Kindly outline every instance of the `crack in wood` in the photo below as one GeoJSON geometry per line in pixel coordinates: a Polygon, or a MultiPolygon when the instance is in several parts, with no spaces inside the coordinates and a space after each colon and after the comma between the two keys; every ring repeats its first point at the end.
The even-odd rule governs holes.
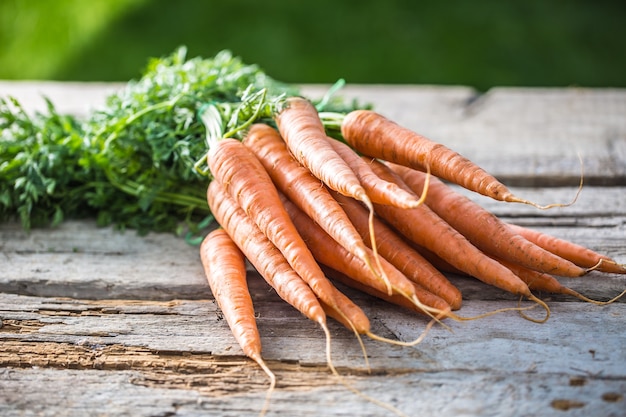
{"type": "Polygon", "coordinates": [[[18,333],[22,334],[27,333],[32,333],[37,331],[46,324],[38,320],[23,320],[9,319],[5,319],[0,321],[0,333],[18,333]]]}
{"type": "MultiPolygon", "coordinates": [[[[85,343],[45,342],[35,342],[4,339],[0,356],[0,368],[43,368],[85,370],[122,371],[138,371],[131,381],[135,385],[158,388],[195,390],[206,396],[221,396],[257,390],[261,391],[267,389],[268,383],[267,377],[254,362],[245,357],[237,356],[228,357],[202,353],[158,351],[139,346],[127,346],[119,344],[103,345],[85,343]]],[[[326,366],[270,361],[269,366],[277,376],[277,388],[288,390],[300,390],[338,384],[338,380],[326,366]]],[[[372,370],[340,368],[339,370],[345,380],[366,375],[390,375],[390,370],[372,370]]],[[[392,374],[412,372],[414,370],[393,370],[392,374]]],[[[5,327],[13,327],[13,322],[5,323],[5,327]]]]}

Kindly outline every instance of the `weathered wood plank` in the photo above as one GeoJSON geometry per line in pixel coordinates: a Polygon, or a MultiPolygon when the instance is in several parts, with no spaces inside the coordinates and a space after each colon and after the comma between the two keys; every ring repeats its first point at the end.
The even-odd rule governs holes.
{"type": "MultiPolygon", "coordinates": [[[[388,376],[372,376],[355,382],[355,386],[370,395],[395,405],[409,415],[532,416],[586,417],[590,415],[619,417],[623,415],[623,397],[626,387],[624,382],[605,378],[600,375],[560,374],[539,375],[531,372],[494,374],[480,371],[464,372],[423,373],[395,376],[396,385],[405,388],[403,393],[391,390],[388,376]]],[[[142,417],[167,416],[228,416],[237,417],[257,416],[264,399],[262,388],[249,394],[229,393],[219,396],[205,395],[210,388],[201,384],[213,382],[211,375],[202,375],[192,381],[197,385],[184,389],[162,385],[158,375],[154,376],[135,371],[120,371],[33,369],[0,369],[0,386],[6,394],[7,402],[0,402],[0,414],[9,417],[53,416],[82,417],[86,415],[142,417]],[[91,404],[87,410],[82,404],[91,404]]],[[[390,412],[368,404],[348,391],[335,385],[296,388],[274,392],[269,416],[320,416],[321,409],[329,417],[352,415],[367,417],[390,416],[390,412]]]]}
{"type": "MultiPolygon", "coordinates": [[[[375,109],[395,121],[446,145],[481,165],[508,184],[524,186],[551,186],[576,185],[581,171],[579,156],[583,159],[586,180],[589,184],[604,185],[626,185],[626,89],[548,88],[495,88],[482,95],[469,87],[459,86],[392,86],[348,85],[339,94],[349,99],[355,98],[361,103],[372,103],[375,109]]],[[[12,95],[22,100],[28,110],[40,110],[45,107],[41,96],[45,95],[58,105],[60,111],[84,116],[92,109],[100,107],[107,96],[123,86],[119,84],[0,81],[0,96],[12,95]]],[[[302,92],[311,97],[321,97],[329,86],[305,85],[302,92]]]]}
{"type": "MultiPolygon", "coordinates": [[[[552,318],[543,324],[529,322],[513,311],[504,312],[479,320],[460,323],[447,322],[452,331],[436,326],[422,343],[412,348],[392,346],[372,341],[365,341],[370,363],[374,370],[393,372],[414,370],[433,371],[460,369],[527,370],[530,366],[538,372],[557,372],[563,365],[560,355],[567,351],[576,355],[566,360],[576,361],[579,367],[587,372],[620,377],[626,372],[626,350],[619,348],[626,340],[626,335],[621,329],[626,312],[624,302],[601,307],[580,302],[552,303],[552,318]],[[503,349],[511,354],[498,356],[498,351],[503,349]]],[[[227,357],[242,354],[212,300],[180,300],[169,302],[156,302],[133,300],[101,300],[95,301],[17,296],[1,294],[2,304],[0,311],[4,325],[0,334],[0,341],[50,344],[61,343],[76,346],[76,356],[83,350],[96,350],[109,346],[125,346],[146,348],[157,354],[161,352],[195,353],[227,357]]],[[[325,366],[324,333],[290,307],[275,299],[258,304],[258,322],[264,338],[264,355],[268,360],[287,363],[296,362],[304,366],[325,366]]],[[[373,331],[383,336],[408,341],[418,337],[427,322],[425,318],[378,301],[372,301],[362,307],[372,321],[373,331]]],[[[364,369],[362,353],[351,332],[332,322],[333,345],[337,352],[335,365],[355,370],[364,369]]],[[[517,301],[496,301],[468,300],[460,314],[469,317],[501,308],[517,306],[517,301]]],[[[26,356],[21,363],[6,349],[2,355],[5,365],[32,366],[26,356]]],[[[527,314],[542,318],[544,311],[537,309],[527,314]]]]}
{"type": "Polygon", "coordinates": [[[168,234],[154,234],[144,237],[138,236],[135,231],[117,232],[109,228],[99,228],[92,222],[68,222],[53,230],[34,230],[29,234],[24,233],[18,224],[0,226],[2,235],[3,268],[0,274],[0,291],[26,294],[63,296],[85,298],[123,298],[160,299],[207,297],[207,286],[203,279],[197,249],[189,245],[181,238],[168,234]]]}
{"type": "Polygon", "coordinates": [[[603,89],[534,89],[494,88],[465,108],[465,117],[457,122],[426,130],[426,134],[473,160],[506,182],[518,185],[574,185],[581,173],[579,155],[583,160],[587,183],[613,185],[626,183],[626,94],[624,90],[603,89]]]}
{"type": "MultiPolygon", "coordinates": [[[[181,415],[191,416],[215,408],[214,415],[252,415],[261,403],[266,380],[250,361],[243,359],[225,324],[219,320],[212,303],[200,300],[171,303],[63,300],[3,295],[0,313],[6,323],[0,334],[3,348],[0,354],[0,385],[8,403],[7,411],[27,410],[34,413],[43,405],[53,411],[69,405],[69,413],[79,413],[87,403],[92,410],[99,409],[100,402],[112,402],[111,415],[164,412],[177,403],[187,404],[181,415]],[[30,387],[26,396],[13,396],[27,383],[30,387]],[[49,392],[50,377],[60,381],[54,392],[49,392]],[[72,378],[79,378],[81,387],[72,389],[72,378]],[[87,396],[99,391],[94,403],[87,396]]],[[[568,405],[579,411],[605,410],[609,416],[621,409],[626,381],[626,352],[621,348],[626,340],[621,328],[626,312],[624,303],[600,308],[579,303],[559,303],[554,306],[553,319],[544,324],[531,323],[511,312],[474,322],[451,324],[455,333],[436,327],[423,343],[411,349],[365,341],[373,375],[364,374],[360,349],[347,330],[331,325],[336,363],[351,384],[413,415],[466,408],[469,415],[483,415],[482,410],[508,415],[555,411],[568,405]]],[[[272,415],[314,415],[316,398],[333,405],[325,415],[343,415],[350,412],[360,415],[382,416],[390,414],[342,389],[326,370],[322,334],[307,326],[305,319],[287,313],[275,305],[263,311],[258,320],[264,335],[265,356],[281,380],[272,404],[272,415]]],[[[419,333],[421,319],[381,303],[365,306],[374,321],[374,332],[406,340],[419,333]]],[[[466,311],[471,314],[502,307],[503,302],[470,301],[466,311]]]]}
{"type": "Polygon", "coordinates": [[[44,98],[50,99],[61,114],[70,114],[82,117],[89,115],[91,111],[98,109],[104,104],[107,97],[122,88],[124,84],[118,83],[76,82],[34,81],[0,81],[0,96],[5,97],[10,96],[16,98],[28,112],[45,112],[47,108],[44,98]]]}
{"type": "MultiPolygon", "coordinates": [[[[466,373],[452,372],[409,374],[394,377],[398,385],[411,392],[410,398],[389,389],[389,377],[375,375],[362,380],[349,379],[358,388],[370,395],[392,404],[409,415],[447,415],[552,416],[585,417],[591,415],[620,417],[623,413],[623,398],[626,387],[624,382],[604,378],[600,375],[567,375],[559,374],[539,375],[533,372],[498,374],[475,371],[466,373]]],[[[205,395],[212,388],[201,385],[215,380],[209,375],[200,375],[196,380],[186,377],[196,384],[189,389],[177,389],[166,385],[159,387],[159,376],[144,375],[135,371],[108,372],[92,370],[16,369],[0,369],[0,389],[6,393],[9,401],[0,404],[0,412],[5,417],[26,416],[54,416],[83,417],[95,409],[100,416],[127,416],[131,417],[172,415],[192,417],[199,416],[257,416],[263,402],[262,388],[248,394],[230,393],[220,396],[205,395]],[[91,404],[89,409],[83,408],[82,404],[91,404]]],[[[322,409],[325,416],[356,415],[366,417],[380,417],[392,414],[368,403],[339,386],[333,384],[307,389],[279,390],[273,394],[269,416],[319,416],[322,409]]]]}

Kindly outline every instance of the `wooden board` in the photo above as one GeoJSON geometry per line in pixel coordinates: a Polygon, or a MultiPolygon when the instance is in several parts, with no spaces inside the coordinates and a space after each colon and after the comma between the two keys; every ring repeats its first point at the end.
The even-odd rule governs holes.
{"type": "MultiPolygon", "coordinates": [[[[17,223],[0,224],[0,415],[5,416],[201,416],[257,416],[264,400],[267,379],[255,364],[244,358],[213,300],[200,267],[197,248],[172,235],[152,234],[145,236],[98,227],[91,221],[70,221],[57,228],[24,232],[17,223]]],[[[472,322],[449,323],[452,331],[436,326],[418,346],[402,347],[365,340],[371,373],[367,372],[361,348],[352,334],[331,321],[333,362],[345,380],[354,387],[410,415],[517,416],[543,415],[570,416],[624,416],[626,397],[626,302],[599,307],[567,297],[539,294],[548,300],[553,313],[546,324],[531,323],[512,311],[472,322]]],[[[623,180],[626,143],[626,90],[495,89],[482,96],[463,86],[350,86],[344,93],[371,103],[393,119],[464,151],[512,183],[519,194],[541,203],[569,201],[576,192],[579,170],[575,147],[585,150],[585,171],[590,179],[575,206],[541,212],[531,207],[498,203],[472,194],[466,194],[503,218],[575,241],[626,262],[626,184],[623,180]]],[[[268,416],[385,416],[394,414],[350,392],[327,370],[323,332],[278,298],[252,270],[249,281],[263,338],[264,356],[279,378],[268,416]]],[[[0,96],[9,92],[26,100],[28,109],[38,108],[37,94],[45,93],[71,113],[84,115],[120,85],[0,82],[0,96]]],[[[375,333],[405,342],[419,336],[427,320],[357,292],[340,287],[368,313],[375,333]]],[[[514,297],[469,278],[449,276],[465,295],[460,314],[467,316],[519,304],[514,297]]],[[[593,273],[583,278],[562,280],[592,298],[607,299],[626,289],[626,277],[593,273]]],[[[326,86],[304,86],[309,94],[322,95],[326,86]]],[[[528,313],[541,317],[541,309],[528,313]]]]}

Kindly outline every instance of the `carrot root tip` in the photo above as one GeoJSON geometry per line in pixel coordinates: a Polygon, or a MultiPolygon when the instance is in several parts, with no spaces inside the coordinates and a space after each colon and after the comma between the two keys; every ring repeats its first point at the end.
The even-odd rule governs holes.
{"type": "Polygon", "coordinates": [[[260,366],[262,370],[266,373],[270,380],[270,385],[267,391],[265,399],[264,404],[259,414],[259,417],[263,417],[269,409],[270,402],[272,393],[275,389],[276,385],[276,378],[275,374],[271,371],[265,362],[260,355],[254,355],[250,357],[260,366]]]}
{"type": "Polygon", "coordinates": [[[626,290],[622,291],[621,293],[614,297],[608,300],[604,301],[595,300],[568,288],[567,294],[571,295],[583,301],[591,303],[599,306],[603,306],[611,304],[617,301],[625,295],[626,295],[626,290]]]}
{"type": "Polygon", "coordinates": [[[578,188],[573,198],[570,202],[566,203],[554,203],[546,205],[541,205],[531,201],[519,198],[512,194],[507,195],[504,197],[504,201],[511,202],[527,204],[537,208],[541,210],[545,210],[553,208],[562,208],[571,206],[576,203],[581,193],[583,188],[584,170],[583,161],[581,156],[579,153],[578,157],[580,162],[581,168],[580,180],[578,188]]]}
{"type": "Polygon", "coordinates": [[[366,334],[371,339],[385,343],[401,346],[407,347],[411,347],[416,345],[422,342],[425,338],[431,329],[437,321],[434,319],[429,321],[425,328],[418,337],[411,341],[406,342],[398,340],[386,338],[387,337],[380,336],[368,331],[366,334]]]}
{"type": "MultiPolygon", "coordinates": [[[[539,323],[539,324],[544,323],[550,318],[551,311],[547,303],[532,294],[531,294],[526,297],[531,301],[534,301],[538,305],[542,307],[546,312],[546,316],[542,319],[536,319],[529,316],[524,313],[524,308],[519,308],[520,315],[526,319],[532,322],[539,323]]],[[[530,308],[535,307],[534,305],[530,308]]]]}

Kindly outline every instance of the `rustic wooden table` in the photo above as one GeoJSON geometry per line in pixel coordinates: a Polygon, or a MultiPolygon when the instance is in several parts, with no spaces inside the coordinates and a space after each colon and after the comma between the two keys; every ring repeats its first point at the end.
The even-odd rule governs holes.
{"type": "MultiPolygon", "coordinates": [[[[264,400],[267,382],[263,373],[241,354],[207,287],[196,248],[171,235],[151,234],[145,237],[98,228],[90,221],[71,221],[58,228],[24,233],[17,224],[0,224],[0,416],[256,416],[264,400]]],[[[436,326],[421,344],[410,348],[365,341],[372,373],[366,373],[361,349],[351,333],[331,322],[333,359],[341,374],[356,388],[413,416],[445,415],[450,416],[626,416],[626,304],[620,302],[601,307],[568,298],[544,295],[553,311],[548,323],[534,324],[511,312],[472,322],[450,324],[452,332],[436,326]]],[[[461,152],[509,183],[521,195],[539,202],[566,202],[574,196],[580,173],[579,153],[584,161],[586,184],[577,203],[571,207],[544,211],[472,197],[503,218],[566,238],[626,262],[626,89],[534,89],[496,88],[482,95],[467,87],[417,86],[349,86],[343,93],[373,104],[380,112],[461,152]]],[[[279,299],[252,271],[249,276],[266,358],[279,379],[268,416],[385,416],[391,413],[349,392],[326,369],[323,332],[279,299]]],[[[17,96],[29,109],[43,108],[42,94],[49,96],[61,112],[85,114],[119,86],[104,84],[1,82],[0,94],[17,96]]],[[[368,313],[377,334],[409,341],[423,330],[425,319],[361,294],[346,290],[368,313]]],[[[468,315],[518,304],[515,298],[470,279],[450,276],[465,294],[461,314],[468,315]]],[[[626,277],[592,273],[583,278],[566,280],[571,287],[595,299],[609,299],[626,288],[626,277]]],[[[323,87],[305,86],[310,97],[322,93],[323,87]]]]}

